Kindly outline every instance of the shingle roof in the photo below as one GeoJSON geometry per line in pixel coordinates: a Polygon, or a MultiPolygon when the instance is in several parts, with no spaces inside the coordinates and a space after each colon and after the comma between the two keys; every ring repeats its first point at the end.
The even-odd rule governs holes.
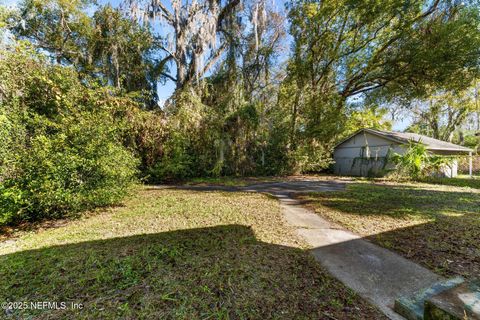
{"type": "MultiPolygon", "coordinates": [[[[357,134],[364,131],[377,135],[402,144],[407,143],[413,140],[415,142],[419,142],[425,145],[428,150],[439,150],[450,151],[467,152],[471,152],[474,150],[455,144],[432,138],[427,136],[414,133],[404,132],[399,132],[383,131],[371,129],[363,129],[356,132],[352,137],[357,134]]],[[[351,137],[341,142],[340,144],[344,142],[351,137]]]]}

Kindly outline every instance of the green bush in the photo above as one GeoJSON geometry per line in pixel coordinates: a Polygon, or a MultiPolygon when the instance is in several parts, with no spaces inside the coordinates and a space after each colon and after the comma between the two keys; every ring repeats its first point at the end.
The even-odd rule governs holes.
{"type": "Polygon", "coordinates": [[[82,210],[118,203],[126,194],[136,179],[139,162],[124,140],[131,129],[128,125],[126,113],[140,112],[132,99],[113,89],[96,86],[95,82],[89,83],[81,82],[75,71],[69,68],[50,65],[37,56],[19,53],[3,52],[5,60],[0,62],[0,86],[2,90],[0,97],[0,141],[2,145],[0,149],[0,225],[57,217],[82,210]]]}
{"type": "Polygon", "coordinates": [[[396,169],[395,174],[401,177],[406,177],[414,179],[419,179],[436,175],[441,171],[442,167],[451,165],[451,159],[443,156],[430,154],[425,145],[420,142],[411,141],[408,146],[407,151],[403,154],[392,154],[391,159],[396,165],[396,169]]]}
{"type": "Polygon", "coordinates": [[[0,183],[0,225],[3,225],[19,219],[23,214],[23,210],[25,207],[25,198],[22,190],[18,188],[19,187],[12,183],[0,183]]]}
{"type": "Polygon", "coordinates": [[[110,138],[103,127],[85,126],[85,121],[81,121],[73,130],[74,135],[62,133],[51,136],[40,135],[34,138],[19,164],[22,175],[12,185],[23,190],[25,212],[19,218],[26,220],[50,217],[57,217],[67,213],[116,203],[122,199],[132,182],[136,172],[136,161],[132,154],[121,145],[110,138]]]}
{"type": "Polygon", "coordinates": [[[149,178],[151,182],[170,181],[182,179],[193,176],[193,162],[192,158],[188,152],[188,142],[182,137],[179,134],[173,133],[168,141],[165,142],[163,156],[154,166],[149,169],[149,178]]]}

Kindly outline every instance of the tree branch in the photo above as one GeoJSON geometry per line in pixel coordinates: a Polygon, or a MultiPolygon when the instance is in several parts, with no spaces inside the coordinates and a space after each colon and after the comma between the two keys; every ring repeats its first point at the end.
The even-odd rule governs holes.
{"type": "Polygon", "coordinates": [[[215,64],[226,49],[227,48],[227,44],[226,42],[221,45],[221,46],[211,57],[208,62],[204,67],[199,75],[199,79],[201,77],[215,64]]]}
{"type": "Polygon", "coordinates": [[[218,16],[217,23],[217,27],[220,27],[223,21],[235,8],[240,2],[240,0],[230,0],[222,9],[219,15],[218,16]]]}
{"type": "Polygon", "coordinates": [[[165,47],[164,46],[160,46],[160,49],[164,51],[169,55],[162,60],[162,61],[166,59],[168,60],[169,59],[173,59],[178,62],[178,60],[176,56],[169,50],[165,47]]]}
{"type": "Polygon", "coordinates": [[[159,1],[154,5],[152,5],[153,10],[149,12],[150,19],[151,18],[153,18],[155,13],[157,13],[154,11],[159,11],[162,16],[171,24],[173,24],[174,18],[171,12],[165,7],[161,1],[159,1]]]}
{"type": "Polygon", "coordinates": [[[173,82],[177,82],[177,79],[169,74],[162,72],[159,74],[161,75],[173,81],[173,82]]]}

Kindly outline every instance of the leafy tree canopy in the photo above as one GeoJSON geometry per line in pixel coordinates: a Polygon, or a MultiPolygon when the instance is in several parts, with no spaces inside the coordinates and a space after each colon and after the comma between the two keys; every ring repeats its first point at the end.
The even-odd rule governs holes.
{"type": "Polygon", "coordinates": [[[158,42],[154,37],[149,29],[128,18],[119,10],[108,5],[98,8],[91,17],[87,13],[87,9],[93,6],[93,2],[89,0],[77,0],[73,1],[57,0],[40,1],[36,0],[24,0],[20,6],[20,12],[16,26],[12,30],[21,39],[28,39],[40,50],[46,52],[58,63],[65,65],[73,65],[79,72],[81,76],[90,76],[100,79],[106,85],[110,85],[124,89],[128,92],[135,91],[143,91],[145,95],[144,100],[146,104],[151,106],[155,103],[157,86],[163,66],[155,57],[158,42]]]}
{"type": "Polygon", "coordinates": [[[356,106],[368,106],[371,100],[416,99],[428,97],[434,90],[463,90],[478,76],[480,47],[479,10],[475,2],[426,1],[422,0],[408,1],[393,0],[381,1],[374,0],[310,1],[303,0],[289,2],[290,32],[293,38],[292,56],[288,62],[286,78],[283,85],[286,91],[283,101],[292,106],[291,145],[303,144],[317,150],[320,144],[326,150],[330,150],[336,141],[348,130],[348,119],[355,115],[350,110],[356,106]]]}
{"type": "Polygon", "coordinates": [[[475,5],[436,1],[417,0],[408,2],[396,0],[379,1],[375,0],[347,0],[343,1],[298,1],[290,4],[291,33],[294,38],[294,54],[290,67],[291,73],[296,74],[301,85],[307,85],[323,94],[336,94],[342,99],[381,88],[387,88],[396,94],[417,96],[425,94],[430,86],[454,88],[460,88],[469,84],[478,71],[480,37],[479,32],[479,12],[475,5]]]}

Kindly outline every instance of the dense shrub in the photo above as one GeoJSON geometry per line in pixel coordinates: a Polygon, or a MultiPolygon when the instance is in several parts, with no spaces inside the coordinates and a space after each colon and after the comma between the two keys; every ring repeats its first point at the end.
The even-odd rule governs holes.
{"type": "Polygon", "coordinates": [[[423,144],[412,141],[410,142],[406,151],[404,154],[392,154],[391,159],[396,166],[396,170],[392,174],[401,177],[405,177],[415,179],[425,178],[425,177],[438,175],[443,167],[451,165],[451,159],[447,157],[438,155],[431,154],[423,144]]]}
{"type": "Polygon", "coordinates": [[[265,110],[265,103],[253,103],[246,100],[240,86],[215,78],[205,81],[205,89],[202,94],[193,88],[185,88],[175,94],[165,108],[165,119],[164,134],[161,141],[162,151],[155,164],[149,167],[148,174],[150,182],[161,182],[201,176],[237,176],[287,174],[292,172],[293,164],[293,157],[288,151],[288,132],[289,124],[282,113],[277,110],[265,110]],[[267,120],[267,112],[277,113],[269,116],[276,119],[267,120]]]}
{"type": "Polygon", "coordinates": [[[72,212],[116,203],[120,201],[136,178],[138,163],[133,151],[125,141],[131,129],[126,114],[137,111],[134,100],[110,88],[79,81],[76,72],[69,68],[50,65],[40,57],[22,48],[18,53],[2,52],[3,59],[0,63],[0,124],[0,140],[2,144],[0,151],[0,224],[56,217],[72,212]]]}
{"type": "Polygon", "coordinates": [[[153,166],[149,168],[148,172],[149,176],[149,180],[153,182],[170,181],[187,178],[194,175],[193,160],[193,156],[190,155],[188,151],[188,142],[183,139],[176,134],[172,134],[164,146],[164,150],[162,158],[153,166]]]}
{"type": "Polygon", "coordinates": [[[78,124],[69,129],[67,133],[59,133],[51,136],[43,135],[37,136],[30,140],[31,145],[25,149],[18,164],[21,174],[16,180],[8,180],[4,183],[22,191],[21,199],[22,207],[28,209],[24,216],[18,215],[22,219],[31,219],[56,216],[69,212],[118,202],[125,194],[135,174],[136,161],[131,152],[110,137],[104,125],[93,123],[81,119],[78,124]]]}

